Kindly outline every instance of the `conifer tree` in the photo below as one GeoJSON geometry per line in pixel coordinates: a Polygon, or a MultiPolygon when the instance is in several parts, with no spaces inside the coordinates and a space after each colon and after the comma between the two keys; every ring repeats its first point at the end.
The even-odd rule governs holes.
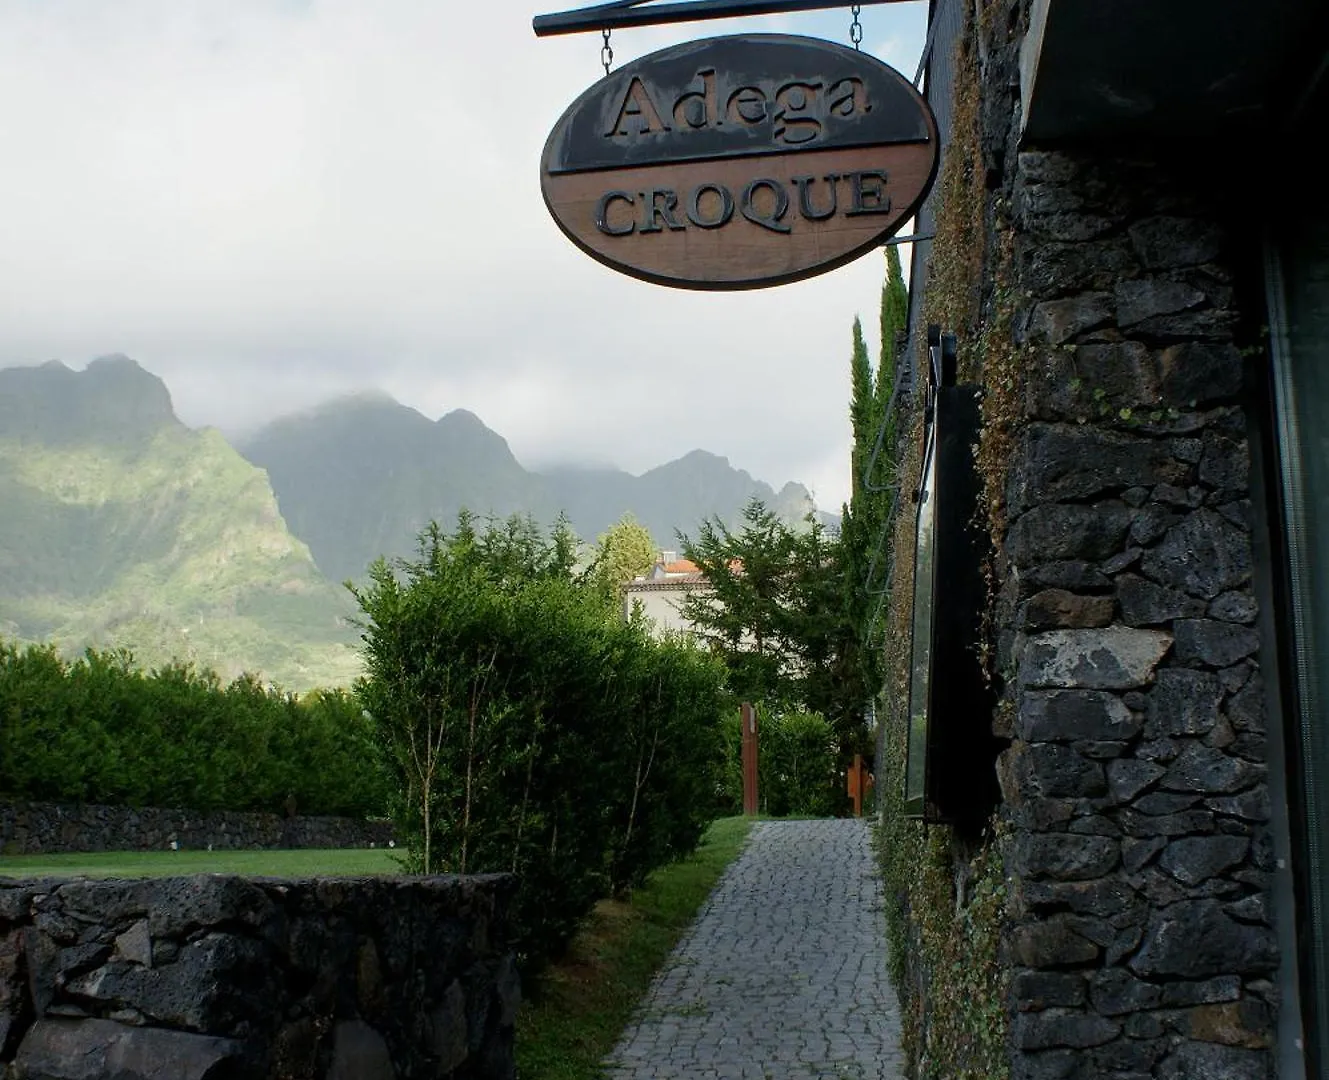
{"type": "Polygon", "coordinates": [[[854,499],[862,491],[863,471],[867,464],[875,434],[875,423],[877,419],[876,396],[871,363],[860,320],[856,315],[854,320],[852,335],[850,416],[853,436],[852,462],[851,510],[854,499]]]}
{"type": "MultiPolygon", "coordinates": [[[[894,388],[896,373],[896,344],[898,334],[906,329],[908,316],[908,293],[904,283],[898,249],[893,245],[886,248],[887,276],[881,292],[880,317],[881,349],[874,384],[878,421],[885,416],[894,388]]],[[[893,462],[890,457],[894,447],[895,430],[892,416],[888,421],[889,427],[883,434],[882,447],[872,481],[873,487],[891,483],[893,477],[893,462]]],[[[881,515],[886,513],[887,494],[882,492],[879,499],[881,515]]],[[[875,443],[876,431],[872,435],[875,443]]]]}
{"type": "Polygon", "coordinates": [[[850,684],[863,700],[871,694],[868,681],[871,673],[862,643],[862,633],[869,617],[868,598],[864,590],[874,534],[872,507],[869,493],[864,486],[864,473],[869,461],[880,416],[869,354],[862,332],[861,322],[856,316],[852,330],[850,415],[853,440],[851,452],[851,494],[849,503],[842,508],[839,560],[841,571],[841,615],[847,658],[857,677],[850,679],[850,684]]]}
{"type": "Polygon", "coordinates": [[[881,344],[876,372],[872,373],[859,319],[855,319],[853,335],[851,417],[854,438],[850,461],[853,473],[850,504],[844,508],[842,523],[842,557],[846,572],[844,587],[844,613],[859,647],[856,662],[866,698],[872,696],[880,683],[875,649],[869,639],[873,615],[881,598],[876,591],[885,587],[885,565],[877,551],[883,543],[895,475],[895,421],[888,411],[895,383],[897,335],[908,325],[908,298],[897,248],[886,248],[886,279],[882,287],[879,317],[881,344]]]}

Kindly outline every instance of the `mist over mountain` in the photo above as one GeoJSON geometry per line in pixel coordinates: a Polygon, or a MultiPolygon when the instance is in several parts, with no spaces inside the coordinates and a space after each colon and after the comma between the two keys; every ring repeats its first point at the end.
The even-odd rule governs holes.
{"type": "Polygon", "coordinates": [[[246,459],[266,470],[290,529],[309,546],[319,567],[334,579],[359,578],[378,555],[411,555],[420,529],[432,519],[449,528],[463,507],[481,516],[529,513],[546,525],[565,512],[578,536],[591,541],[630,510],[662,547],[673,547],[677,529],[691,534],[707,516],[736,521],[744,504],[755,495],[787,520],[798,522],[815,507],[805,487],[791,482],[778,492],[716,455],[699,450],[638,476],[617,469],[564,467],[541,472],[527,471],[514,457],[505,440],[469,411],[456,410],[435,421],[386,397],[359,395],[272,423],[238,445],[246,459]]]}
{"type": "Polygon", "coordinates": [[[549,517],[538,482],[517,463],[504,440],[470,413],[459,409],[433,422],[415,410],[382,396],[359,395],[272,423],[238,445],[241,453],[269,476],[283,514],[293,533],[308,544],[319,567],[334,581],[362,577],[370,563],[381,555],[412,555],[420,531],[431,519],[450,525],[464,506],[479,513],[508,514],[525,510],[542,519],[549,517]]]}
{"type": "Polygon", "coordinates": [[[116,353],[91,362],[84,371],[76,372],[55,360],[36,367],[0,369],[0,438],[56,446],[104,444],[124,447],[143,444],[163,429],[184,429],[173,412],[170,395],[164,383],[127,357],[116,353]]]}
{"type": "Polygon", "coordinates": [[[779,492],[743,470],[733,468],[727,459],[700,449],[637,476],[620,470],[565,467],[541,472],[553,504],[565,510],[581,536],[594,538],[630,510],[662,546],[674,547],[676,530],[694,535],[701,520],[715,515],[726,521],[736,520],[742,507],[755,495],[781,517],[797,523],[815,508],[808,490],[800,484],[789,482],[779,492]]]}
{"type": "Polygon", "coordinates": [[[630,510],[664,548],[711,516],[734,522],[754,494],[792,522],[813,508],[806,488],[790,482],[778,492],[718,456],[698,450],[638,476],[617,469],[562,468],[528,472],[515,458],[505,440],[469,411],[455,410],[434,421],[384,395],[359,395],[276,421],[235,448],[215,429],[192,430],[177,420],[166,384],[126,357],[112,355],[75,372],[60,363],[0,370],[0,638],[53,642],[72,654],[88,646],[128,648],[145,667],[190,660],[229,676],[252,670],[290,689],[349,683],[358,670],[353,600],[339,582],[362,576],[375,557],[414,554],[418,533],[431,519],[451,528],[462,507],[482,516],[528,513],[547,526],[563,511],[581,537],[590,541],[630,510]]]}

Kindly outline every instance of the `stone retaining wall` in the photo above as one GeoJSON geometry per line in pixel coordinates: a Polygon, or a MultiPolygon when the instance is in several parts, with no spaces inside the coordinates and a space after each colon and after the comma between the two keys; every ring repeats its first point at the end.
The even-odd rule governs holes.
{"type": "Polygon", "coordinates": [[[506,876],[284,880],[213,875],[149,880],[0,882],[0,1073],[15,1080],[407,1080],[424,1077],[457,1080],[510,1080],[515,1074],[511,1047],[520,987],[505,931],[513,880],[506,876]]]}
{"type": "Polygon", "coordinates": [[[0,804],[0,855],[167,850],[173,848],[198,850],[336,848],[383,847],[394,838],[390,823],[329,816],[284,817],[274,814],[217,812],[207,813],[189,810],[18,802],[0,804]]]}

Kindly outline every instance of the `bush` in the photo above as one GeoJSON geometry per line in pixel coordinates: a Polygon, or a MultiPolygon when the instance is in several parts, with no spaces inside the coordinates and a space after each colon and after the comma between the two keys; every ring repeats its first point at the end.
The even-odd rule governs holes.
{"type": "Polygon", "coordinates": [[[173,665],[147,674],[135,667],[128,653],[91,651],[69,664],[53,648],[0,643],[0,791],[6,798],[216,810],[284,812],[292,798],[300,812],[369,816],[385,813],[388,787],[371,727],[357,702],[344,691],[319,691],[300,699],[263,685],[250,675],[223,686],[214,672],[173,665]]]}
{"type": "MultiPolygon", "coordinates": [[[[768,714],[762,711],[759,722],[758,793],[761,812],[774,816],[827,816],[841,812],[846,800],[837,765],[837,739],[831,726],[820,714],[799,712],[768,714]]],[[[724,726],[724,776],[721,797],[724,812],[737,813],[742,809],[741,721],[736,713],[726,719],[724,726]]]]}
{"type": "Polygon", "coordinates": [[[366,677],[357,689],[397,779],[396,820],[414,869],[425,872],[515,871],[521,878],[515,913],[519,949],[529,965],[559,951],[598,898],[638,883],[653,869],[692,850],[712,816],[724,674],[717,663],[683,643],[654,641],[641,621],[624,622],[599,588],[574,574],[575,539],[562,527],[546,538],[529,520],[517,519],[478,532],[465,515],[452,537],[432,526],[423,534],[418,561],[374,565],[369,586],[356,593],[364,613],[366,677]]]}

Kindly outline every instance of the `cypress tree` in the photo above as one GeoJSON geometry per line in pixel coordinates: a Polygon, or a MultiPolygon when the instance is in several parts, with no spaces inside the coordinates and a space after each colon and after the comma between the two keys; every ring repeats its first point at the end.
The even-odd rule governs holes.
{"type": "Polygon", "coordinates": [[[855,317],[852,332],[850,417],[853,437],[851,456],[851,498],[842,513],[840,553],[842,601],[842,631],[847,661],[851,670],[850,683],[861,698],[870,695],[870,658],[861,645],[870,613],[865,586],[875,533],[872,494],[864,489],[864,471],[869,462],[880,418],[878,401],[869,354],[859,318],[855,317]]]}
{"type": "MultiPolygon", "coordinates": [[[[894,385],[895,379],[897,334],[906,329],[908,314],[908,292],[905,286],[897,247],[893,245],[886,248],[887,276],[881,291],[880,316],[881,349],[874,387],[878,414],[884,416],[894,385]]],[[[894,430],[887,430],[882,448],[888,450],[894,447],[894,430]]],[[[878,470],[888,478],[890,470],[878,470]]],[[[874,479],[874,483],[885,483],[885,479],[874,479]]]]}
{"type": "Polygon", "coordinates": [[[877,401],[870,358],[859,318],[855,315],[852,334],[850,418],[853,433],[851,507],[862,489],[863,469],[867,463],[876,433],[877,401]]]}

